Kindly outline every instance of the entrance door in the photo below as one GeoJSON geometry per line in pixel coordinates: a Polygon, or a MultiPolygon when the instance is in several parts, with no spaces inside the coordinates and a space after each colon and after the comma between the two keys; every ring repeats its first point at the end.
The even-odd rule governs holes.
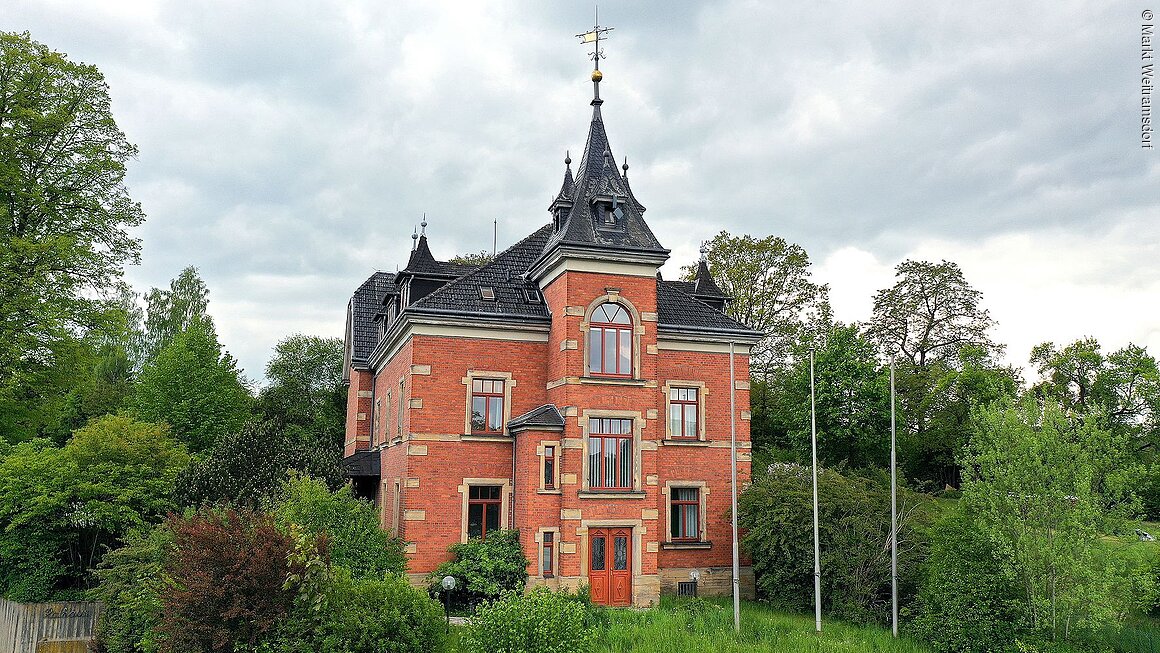
{"type": "Polygon", "coordinates": [[[631,571],[631,528],[598,528],[589,530],[589,580],[591,599],[594,603],[616,606],[629,606],[632,600],[631,571]]]}

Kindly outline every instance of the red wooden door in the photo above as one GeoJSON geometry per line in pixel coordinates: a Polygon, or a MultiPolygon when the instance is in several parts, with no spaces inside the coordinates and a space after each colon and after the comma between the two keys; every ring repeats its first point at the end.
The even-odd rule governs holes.
{"type": "Polygon", "coordinates": [[[616,606],[629,606],[632,601],[631,538],[631,528],[601,528],[589,530],[589,580],[591,600],[595,603],[616,606]]]}

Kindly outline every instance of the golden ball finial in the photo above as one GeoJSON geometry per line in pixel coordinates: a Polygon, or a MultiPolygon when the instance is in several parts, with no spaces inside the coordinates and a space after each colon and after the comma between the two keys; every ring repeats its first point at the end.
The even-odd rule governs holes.
{"type": "Polygon", "coordinates": [[[600,70],[594,70],[592,73],[591,78],[593,82],[600,82],[603,76],[600,70]]]}

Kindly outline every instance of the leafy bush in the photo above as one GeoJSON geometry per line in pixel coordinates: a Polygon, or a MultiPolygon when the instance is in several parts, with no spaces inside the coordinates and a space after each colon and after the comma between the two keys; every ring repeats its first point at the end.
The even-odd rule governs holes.
{"type": "Polygon", "coordinates": [[[157,647],[156,629],[161,619],[162,569],[173,547],[173,532],[165,525],[160,525],[147,532],[131,535],[124,546],[106,554],[96,572],[101,584],[92,591],[93,598],[104,603],[96,633],[96,650],[100,653],[135,653],[141,651],[155,651],[157,647]]]}
{"type": "Polygon", "coordinates": [[[521,651],[544,653],[568,653],[587,650],[592,644],[594,633],[585,627],[587,619],[586,603],[565,592],[553,592],[543,587],[538,587],[526,594],[511,592],[505,593],[497,600],[483,602],[477,609],[466,635],[466,643],[470,650],[485,653],[507,653],[521,651]]]}
{"type": "Polygon", "coordinates": [[[0,593],[14,600],[29,602],[74,598],[92,581],[89,575],[107,549],[118,547],[129,532],[146,529],[176,507],[173,501],[175,478],[189,460],[184,447],[169,438],[164,427],[119,416],[108,416],[92,420],[61,448],[41,439],[12,447],[0,462],[0,593]]]}
{"type": "Polygon", "coordinates": [[[933,531],[931,548],[917,602],[917,616],[912,626],[914,636],[928,643],[937,651],[961,653],[1005,650],[1013,646],[1017,637],[1027,632],[1027,621],[1016,578],[1001,565],[994,548],[972,518],[960,507],[939,521],[933,531]]]}
{"type": "MultiPolygon", "coordinates": [[[[826,469],[819,472],[820,536],[823,610],[835,616],[859,623],[888,623],[890,613],[891,580],[890,561],[890,502],[889,486],[826,469]]],[[[813,549],[812,484],[810,468],[790,463],[773,464],[766,475],[757,479],[739,498],[739,524],[747,530],[743,543],[753,558],[759,593],[774,605],[802,612],[813,608],[813,549]]],[[[901,488],[899,492],[900,537],[899,542],[900,599],[904,603],[912,596],[917,577],[918,562],[924,559],[927,547],[923,529],[919,528],[927,519],[923,497],[901,488]]]]}
{"type": "Polygon", "coordinates": [[[393,573],[377,579],[355,579],[344,569],[338,569],[328,583],[324,602],[317,610],[299,609],[286,621],[277,634],[255,649],[259,653],[298,653],[303,650],[322,653],[429,653],[442,650],[445,624],[442,607],[437,602],[410,586],[405,577],[393,573]]]}
{"type": "Polygon", "coordinates": [[[457,586],[451,597],[458,604],[473,605],[484,599],[495,598],[505,591],[521,593],[526,586],[528,561],[519,542],[519,530],[503,530],[488,534],[487,540],[473,538],[464,543],[453,543],[448,549],[456,558],[440,565],[431,576],[431,591],[435,593],[441,591],[440,582],[443,577],[449,575],[456,578],[457,586]]]}
{"type": "Polygon", "coordinates": [[[204,509],[188,518],[173,517],[168,524],[174,535],[174,551],[164,565],[165,582],[161,590],[162,620],[158,630],[162,636],[161,649],[168,652],[203,651],[233,651],[236,644],[255,645],[289,614],[297,594],[295,585],[287,581],[292,577],[303,578],[307,567],[291,536],[278,529],[269,516],[246,510],[216,512],[204,509]]]}
{"type": "Polygon", "coordinates": [[[289,431],[269,421],[249,421],[240,430],[229,432],[216,443],[205,458],[196,461],[177,479],[178,499],[182,504],[192,506],[219,504],[255,508],[275,495],[287,478],[288,471],[295,471],[304,475],[324,479],[330,488],[339,488],[345,483],[340,467],[340,451],[320,444],[309,438],[298,437],[299,431],[289,431]]]}
{"type": "Polygon", "coordinates": [[[311,533],[326,535],[329,545],[330,563],[346,568],[355,579],[364,578],[380,579],[387,573],[403,573],[406,565],[402,541],[381,529],[378,509],[369,502],[355,498],[348,484],[332,492],[322,480],[297,476],[285,482],[279,496],[270,508],[275,520],[283,528],[294,522],[311,533]]]}

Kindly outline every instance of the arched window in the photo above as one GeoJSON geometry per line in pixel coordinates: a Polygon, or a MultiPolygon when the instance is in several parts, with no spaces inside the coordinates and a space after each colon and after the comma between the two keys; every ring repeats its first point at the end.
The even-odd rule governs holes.
{"type": "Polygon", "coordinates": [[[631,377],[633,373],[633,326],[631,317],[624,307],[616,303],[606,303],[597,307],[591,317],[588,334],[588,354],[589,372],[593,375],[631,377]]]}

